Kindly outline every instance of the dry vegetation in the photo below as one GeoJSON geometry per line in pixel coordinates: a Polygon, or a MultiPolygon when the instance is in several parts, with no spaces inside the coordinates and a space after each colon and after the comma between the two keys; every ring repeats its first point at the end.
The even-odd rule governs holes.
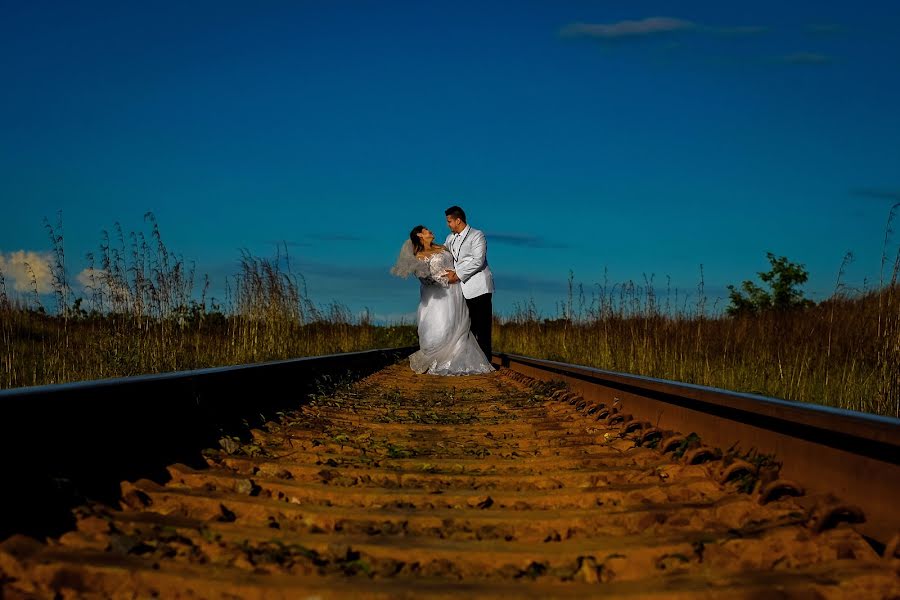
{"type": "Polygon", "coordinates": [[[701,278],[696,306],[677,306],[668,293],[661,303],[650,281],[613,286],[602,285],[589,301],[571,280],[569,297],[560,308],[561,318],[542,319],[533,305],[520,306],[512,317],[495,322],[494,346],[496,350],[619,371],[885,415],[900,418],[900,254],[893,256],[888,252],[891,225],[900,203],[890,210],[882,254],[881,277],[877,288],[852,294],[840,283],[846,261],[840,268],[833,295],[826,301],[785,310],[769,310],[747,314],[709,316],[701,278]]]}
{"type": "MultiPolygon", "coordinates": [[[[198,284],[193,269],[166,248],[153,215],[146,215],[151,228],[149,239],[134,231],[126,237],[117,225],[111,238],[105,233],[97,255],[89,255],[91,280],[84,299],[75,298],[69,283],[60,225],[47,227],[52,244],[55,310],[45,308],[36,289],[26,297],[10,301],[0,272],[0,388],[5,388],[255,362],[375,348],[416,344],[415,326],[376,326],[355,317],[338,302],[320,308],[309,299],[302,277],[292,270],[286,250],[269,259],[242,253],[239,272],[228,281],[224,303],[207,298],[208,278],[198,284]]],[[[495,320],[494,350],[551,359],[638,374],[900,417],[900,257],[893,258],[884,253],[879,287],[860,293],[850,293],[838,282],[831,298],[817,305],[726,317],[720,307],[709,310],[701,282],[695,306],[681,306],[669,293],[659,299],[651,281],[599,287],[589,300],[570,280],[570,296],[560,307],[561,318],[543,319],[532,304],[521,306],[509,317],[495,320]]]]}
{"type": "Polygon", "coordinates": [[[542,320],[525,311],[495,325],[495,350],[574,363],[606,369],[840,407],[848,409],[900,417],[900,303],[900,287],[895,286],[855,298],[837,297],[807,309],[739,317],[709,317],[687,314],[664,315],[649,308],[636,309],[630,304],[609,306],[601,312],[568,319],[542,320]]]}
{"type": "Polygon", "coordinates": [[[345,306],[335,303],[320,308],[309,299],[302,277],[293,272],[286,250],[272,258],[260,258],[242,252],[239,272],[228,281],[224,304],[207,297],[209,278],[203,277],[198,290],[194,269],[166,248],[153,215],[147,214],[152,234],[130,233],[127,238],[117,224],[112,239],[105,231],[98,255],[88,254],[90,283],[85,288],[86,298],[75,298],[67,272],[61,225],[47,226],[52,244],[53,293],[56,310],[46,308],[33,280],[32,292],[24,298],[10,299],[2,272],[0,281],[0,388],[7,388],[237,364],[415,344],[415,330],[413,326],[379,327],[353,316],[345,306]]]}

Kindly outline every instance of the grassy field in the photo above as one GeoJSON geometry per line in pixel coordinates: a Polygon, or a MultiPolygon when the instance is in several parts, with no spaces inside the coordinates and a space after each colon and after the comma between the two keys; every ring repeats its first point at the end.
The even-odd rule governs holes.
{"type": "MultiPolygon", "coordinates": [[[[115,230],[111,240],[105,233],[98,254],[88,256],[92,267],[85,297],[76,299],[69,284],[60,226],[47,226],[52,244],[55,307],[47,309],[37,293],[10,301],[2,272],[0,278],[0,388],[7,388],[256,362],[376,348],[412,345],[417,343],[415,325],[377,326],[355,316],[338,303],[317,307],[307,295],[302,276],[292,271],[286,251],[268,259],[242,253],[239,272],[229,279],[224,302],[207,299],[208,279],[197,282],[192,269],[165,247],[153,216],[149,214],[150,236],[115,230]]],[[[849,295],[839,284],[830,300],[802,308],[740,316],[709,315],[701,287],[697,306],[677,308],[657,296],[651,285],[626,284],[602,289],[589,301],[572,289],[560,306],[561,318],[543,319],[531,304],[522,305],[509,317],[494,319],[494,349],[607,369],[900,417],[900,261],[895,260],[876,290],[849,295]]]]}
{"type": "Polygon", "coordinates": [[[633,286],[615,298],[608,296],[590,304],[594,308],[567,318],[541,319],[528,307],[495,324],[494,345],[496,350],[619,371],[885,415],[900,417],[900,286],[894,284],[854,297],[839,294],[817,305],[786,311],[769,311],[755,315],[706,317],[702,312],[670,314],[659,308],[652,295],[633,286]]]}
{"type": "Polygon", "coordinates": [[[317,321],[305,324],[291,321],[253,321],[240,316],[206,315],[180,323],[176,321],[138,321],[121,317],[100,317],[67,320],[19,310],[0,311],[3,351],[0,372],[0,389],[27,386],[240,364],[379,348],[413,345],[417,342],[413,326],[381,327],[359,322],[317,321]]]}
{"type": "Polygon", "coordinates": [[[287,253],[266,259],[242,253],[239,272],[229,279],[226,300],[221,304],[207,298],[208,280],[196,281],[192,268],[165,247],[153,215],[147,215],[152,228],[149,238],[115,229],[112,239],[105,233],[98,254],[88,256],[91,263],[86,298],[75,298],[69,282],[60,227],[48,227],[53,248],[53,294],[56,306],[48,309],[37,292],[11,301],[0,272],[0,389],[247,363],[416,344],[415,326],[379,327],[353,315],[339,303],[319,307],[308,297],[302,277],[292,271],[287,253]]]}
{"type": "Polygon", "coordinates": [[[782,287],[784,274],[799,285],[807,280],[802,266],[768,256],[773,270],[758,276],[769,285],[775,299],[793,298],[789,304],[759,303],[753,311],[745,312],[731,296],[731,307],[707,306],[702,271],[694,307],[681,304],[667,292],[660,298],[651,282],[599,286],[590,299],[569,278],[569,296],[558,305],[562,318],[541,319],[532,303],[520,306],[512,317],[495,321],[495,350],[648,376],[759,394],[900,418],[900,251],[892,243],[893,223],[900,209],[900,203],[893,204],[888,212],[877,283],[862,291],[848,289],[841,281],[852,254],[845,254],[830,298],[817,304],[802,299],[802,290],[782,287]]]}

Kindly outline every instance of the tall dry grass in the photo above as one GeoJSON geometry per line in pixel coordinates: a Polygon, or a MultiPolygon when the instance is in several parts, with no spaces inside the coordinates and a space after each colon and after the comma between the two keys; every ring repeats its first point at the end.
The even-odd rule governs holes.
{"type": "Polygon", "coordinates": [[[111,235],[104,230],[98,253],[87,254],[89,265],[84,297],[75,297],[66,264],[62,225],[46,223],[51,244],[52,300],[55,306],[45,306],[33,275],[31,292],[23,297],[11,298],[1,271],[0,284],[0,388],[8,388],[238,364],[416,344],[414,326],[374,326],[365,317],[357,318],[338,302],[319,307],[309,298],[303,277],[293,270],[285,245],[272,259],[241,252],[237,273],[226,282],[226,298],[221,302],[208,296],[209,278],[196,275],[195,267],[165,246],[156,218],[148,212],[149,236],[140,231],[126,234],[117,223],[111,235]]]}
{"type": "MultiPolygon", "coordinates": [[[[294,271],[285,246],[269,259],[241,252],[236,274],[228,279],[223,301],[208,297],[209,280],[164,244],[157,221],[148,213],[149,235],[139,232],[124,233],[117,223],[111,235],[103,231],[98,253],[90,253],[84,297],[75,297],[68,272],[61,223],[46,225],[52,248],[53,306],[45,306],[33,275],[30,293],[12,299],[0,271],[0,388],[6,388],[255,362],[417,343],[414,325],[379,327],[353,315],[338,302],[319,307],[310,299],[302,276],[294,271]]],[[[728,317],[722,314],[725,307],[707,303],[702,272],[693,302],[668,284],[660,296],[652,278],[615,285],[598,284],[589,297],[570,275],[568,296],[558,303],[556,318],[544,319],[531,301],[517,306],[509,317],[495,319],[494,349],[632,373],[900,417],[900,255],[888,254],[891,226],[900,204],[890,210],[882,254],[878,288],[852,293],[841,283],[848,256],[839,270],[831,298],[817,305],[797,310],[728,317]]]]}
{"type": "Polygon", "coordinates": [[[894,256],[888,252],[891,226],[900,204],[890,210],[883,247],[880,280],[876,289],[852,293],[841,283],[849,254],[840,267],[831,297],[815,306],[784,311],[766,311],[758,315],[724,316],[723,307],[708,307],[701,273],[695,302],[688,306],[685,297],[668,289],[660,299],[650,279],[611,286],[603,282],[587,297],[582,287],[575,285],[570,274],[568,297],[557,304],[557,318],[543,319],[532,302],[519,305],[510,317],[494,320],[494,345],[496,350],[625,372],[879,414],[900,417],[900,250],[894,256]]]}

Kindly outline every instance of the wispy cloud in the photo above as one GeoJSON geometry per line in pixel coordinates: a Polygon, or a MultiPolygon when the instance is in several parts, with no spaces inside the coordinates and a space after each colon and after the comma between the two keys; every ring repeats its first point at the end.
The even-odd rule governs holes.
{"type": "MultiPolygon", "coordinates": [[[[418,282],[405,281],[392,276],[389,271],[395,257],[374,258],[369,262],[348,262],[321,260],[295,255],[290,261],[290,272],[300,277],[298,282],[311,301],[318,306],[335,301],[345,304],[356,312],[367,306],[372,308],[373,312],[379,309],[388,312],[384,307],[407,306],[414,308],[418,300],[418,282]]],[[[235,276],[240,273],[240,266],[237,261],[224,260],[204,265],[202,271],[210,276],[211,284],[209,295],[221,301],[225,296],[226,277],[234,290],[235,276]]],[[[388,322],[396,320],[390,315],[373,315],[373,321],[388,322]]],[[[287,272],[287,265],[283,258],[280,264],[282,272],[287,272]]]]}
{"type": "Polygon", "coordinates": [[[32,292],[35,286],[39,294],[51,293],[53,278],[50,265],[51,255],[46,252],[38,252],[26,250],[21,250],[10,252],[0,252],[0,269],[14,290],[20,292],[32,292]]]}
{"type": "Polygon", "coordinates": [[[711,26],[699,24],[688,20],[671,17],[651,17],[637,20],[626,20],[610,23],[572,23],[562,28],[559,33],[565,37],[585,37],[611,41],[629,39],[636,39],[681,32],[694,32],[728,36],[734,36],[755,35],[767,32],[768,28],[760,26],[711,26]]]}
{"type": "MultiPolygon", "coordinates": [[[[306,278],[312,277],[321,280],[329,280],[344,281],[353,286],[369,285],[381,282],[393,282],[398,281],[388,273],[393,260],[388,264],[369,263],[369,264],[330,262],[295,256],[290,258],[290,271],[306,278]]],[[[241,272],[241,266],[238,260],[226,260],[206,264],[202,271],[209,275],[211,279],[217,282],[224,282],[226,277],[232,278],[241,272]]],[[[286,272],[288,265],[283,255],[278,266],[286,272]]]]}
{"type": "Polygon", "coordinates": [[[550,241],[538,236],[527,234],[511,233],[486,232],[485,235],[489,242],[515,246],[519,247],[542,248],[566,248],[570,246],[550,241]]]}
{"type": "Polygon", "coordinates": [[[800,52],[779,56],[778,61],[786,64],[799,65],[825,65],[830,64],[834,61],[831,56],[819,53],[809,52],[800,52]]]}
{"type": "Polygon", "coordinates": [[[390,265],[381,265],[369,264],[361,265],[301,260],[294,262],[294,268],[304,275],[308,274],[347,281],[354,285],[379,281],[395,281],[389,272],[390,265]]]}
{"type": "Polygon", "coordinates": [[[900,189],[893,189],[865,188],[860,188],[858,189],[851,190],[851,194],[858,197],[862,197],[895,201],[895,202],[900,201],[900,189]]]}
{"type": "Polygon", "coordinates": [[[563,296],[568,290],[568,282],[564,273],[557,279],[550,279],[531,276],[508,272],[495,272],[494,276],[497,287],[505,292],[512,294],[546,294],[563,296]]]}
{"type": "Polygon", "coordinates": [[[685,20],[667,17],[653,17],[637,20],[626,20],[613,23],[573,23],[562,28],[560,32],[565,37],[589,37],[603,39],[616,39],[640,37],[689,30],[698,27],[695,23],[685,20]]]}

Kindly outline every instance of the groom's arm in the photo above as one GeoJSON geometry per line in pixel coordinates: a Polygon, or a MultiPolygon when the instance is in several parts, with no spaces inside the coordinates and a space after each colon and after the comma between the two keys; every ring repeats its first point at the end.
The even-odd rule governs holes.
{"type": "Polygon", "coordinates": [[[484,267],[486,260],[486,239],[484,235],[481,231],[472,232],[471,250],[468,256],[456,266],[456,273],[460,280],[465,282],[484,267]]]}

